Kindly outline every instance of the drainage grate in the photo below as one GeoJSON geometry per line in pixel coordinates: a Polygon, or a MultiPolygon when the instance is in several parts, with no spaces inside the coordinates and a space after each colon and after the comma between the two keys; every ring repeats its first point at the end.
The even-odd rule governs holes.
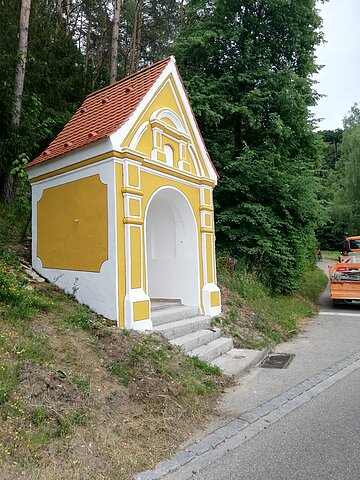
{"type": "Polygon", "coordinates": [[[272,354],[268,355],[265,359],[260,365],[261,368],[267,368],[282,369],[287,368],[290,363],[294,357],[294,354],[280,353],[275,353],[277,354],[272,354]]]}

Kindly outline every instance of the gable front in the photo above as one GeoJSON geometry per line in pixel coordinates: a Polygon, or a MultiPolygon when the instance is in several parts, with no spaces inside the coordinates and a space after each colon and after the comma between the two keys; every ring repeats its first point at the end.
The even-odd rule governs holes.
{"type": "Polygon", "coordinates": [[[170,72],[153,91],[151,97],[147,98],[147,103],[138,114],[137,118],[121,142],[113,147],[135,152],[141,157],[153,163],[154,168],[159,165],[183,172],[193,177],[206,179],[216,183],[217,178],[215,170],[208,156],[190,106],[179,77],[170,72]]]}

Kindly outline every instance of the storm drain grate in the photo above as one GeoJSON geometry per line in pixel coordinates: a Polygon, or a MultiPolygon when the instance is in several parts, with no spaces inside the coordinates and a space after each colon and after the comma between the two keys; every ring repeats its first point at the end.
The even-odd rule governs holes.
{"type": "Polygon", "coordinates": [[[275,353],[277,354],[272,354],[268,355],[265,359],[260,365],[261,368],[267,368],[282,369],[287,368],[290,363],[294,357],[294,354],[282,353],[275,353]]]}

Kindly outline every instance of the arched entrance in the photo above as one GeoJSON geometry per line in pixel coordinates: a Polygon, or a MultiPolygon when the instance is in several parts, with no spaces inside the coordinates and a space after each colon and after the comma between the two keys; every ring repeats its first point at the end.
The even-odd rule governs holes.
{"type": "Polygon", "coordinates": [[[149,298],[166,299],[180,299],[182,304],[192,306],[199,306],[200,281],[199,274],[199,262],[197,229],[195,219],[190,205],[185,197],[179,190],[169,187],[165,187],[157,190],[149,202],[145,218],[147,273],[147,286],[149,298]]]}

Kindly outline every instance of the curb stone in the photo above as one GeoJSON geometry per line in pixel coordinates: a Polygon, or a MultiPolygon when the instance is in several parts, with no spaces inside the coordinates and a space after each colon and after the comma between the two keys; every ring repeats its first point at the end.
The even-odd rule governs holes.
{"type": "Polygon", "coordinates": [[[356,352],[333,366],[311,377],[285,392],[230,421],[212,432],[206,435],[198,442],[190,445],[176,454],[172,459],[161,462],[153,469],[134,475],[133,480],[157,480],[184,467],[184,471],[179,471],[181,480],[190,479],[194,473],[208,466],[231,450],[252,438],[270,425],[274,424],[293,411],[306,403],[349,374],[360,368],[360,352],[356,352]]]}

